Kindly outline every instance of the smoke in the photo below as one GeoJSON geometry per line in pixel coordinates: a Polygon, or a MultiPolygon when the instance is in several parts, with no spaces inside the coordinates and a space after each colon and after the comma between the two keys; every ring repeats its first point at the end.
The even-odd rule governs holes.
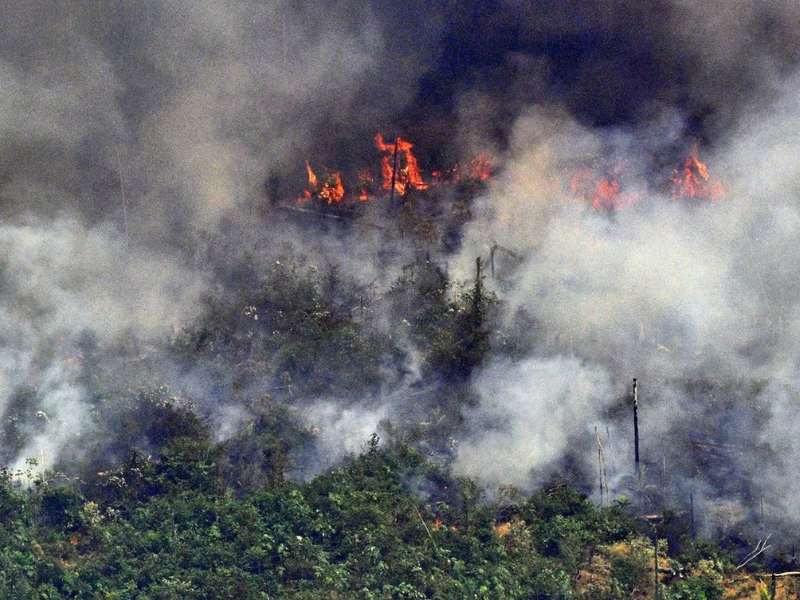
{"type": "MultiPolygon", "coordinates": [[[[93,435],[83,405],[92,392],[71,367],[80,335],[96,336],[97,354],[105,358],[135,346],[151,359],[130,366],[121,388],[155,370],[176,327],[193,321],[206,294],[242,285],[243,276],[264,271],[283,246],[302,247],[312,265],[335,264],[380,296],[410,248],[378,227],[324,231],[270,212],[263,184],[272,180],[278,200],[296,197],[306,158],[332,168],[361,167],[376,156],[371,140],[378,130],[412,140],[422,162],[491,153],[498,172],[487,193],[472,204],[456,256],[436,252],[454,279],[469,280],[476,255],[492,261],[502,307],[497,338],[515,351],[497,350],[471,383],[478,405],[465,412],[454,461],[459,471],[496,484],[538,481],[563,466],[595,474],[594,425],[606,428],[620,464],[629,461],[630,425],[619,409],[631,376],[641,380],[644,453],[647,462],[674,465],[673,496],[695,489],[708,505],[724,501],[751,510],[759,498],[776,520],[793,513],[799,449],[788,426],[796,409],[800,224],[797,114],[800,6],[790,0],[737,2],[670,0],[404,3],[370,2],[145,1],[126,6],[70,0],[57,6],[35,0],[8,7],[0,28],[0,282],[0,407],[4,416],[16,414],[15,394],[34,392],[47,419],[34,420],[9,457],[13,465],[42,450],[53,464],[74,435],[93,435]],[[638,200],[616,212],[593,212],[569,187],[577,168],[619,169],[625,190],[638,193],[638,200]],[[727,194],[715,203],[670,199],[669,178],[693,142],[727,194]]],[[[359,410],[320,400],[308,414],[308,423],[323,423],[318,441],[327,457],[355,452],[383,418],[424,413],[398,390],[385,390],[382,407],[359,410]]],[[[211,375],[165,367],[158,372],[217,410],[218,438],[230,437],[245,419],[229,393],[202,390],[211,375]]],[[[367,208],[363,221],[396,219],[389,211],[367,208]]],[[[388,309],[375,320],[392,323],[388,309]]]]}
{"type": "Polygon", "coordinates": [[[24,472],[31,468],[32,474],[38,474],[51,467],[65,446],[72,442],[80,442],[81,437],[90,433],[87,405],[84,400],[84,390],[72,383],[62,367],[55,365],[44,374],[38,390],[42,397],[41,410],[36,411],[35,418],[40,422],[28,438],[22,449],[18,452],[16,461],[8,466],[14,472],[24,472]],[[36,459],[35,469],[30,463],[31,458],[36,459]]]}
{"type": "Polygon", "coordinates": [[[608,376],[601,367],[584,365],[575,358],[558,357],[538,360],[528,359],[515,364],[499,363],[490,365],[472,382],[481,402],[465,416],[473,431],[471,436],[459,441],[454,468],[456,472],[497,484],[529,485],[532,479],[541,482],[564,466],[558,463],[571,451],[586,446],[587,428],[592,422],[599,423],[601,416],[611,403],[614,397],[608,376]]]}
{"type": "MultiPolygon", "coordinates": [[[[776,97],[737,114],[737,126],[702,151],[712,176],[723,177],[727,194],[719,201],[677,200],[669,195],[668,174],[658,164],[676,140],[675,112],[664,117],[657,128],[650,120],[638,129],[590,127],[560,108],[531,107],[515,121],[503,172],[475,210],[476,218],[468,225],[458,273],[467,278],[475,255],[494,256],[497,288],[505,300],[502,331],[531,354],[510,368],[491,366],[473,383],[482,406],[467,419],[471,431],[457,458],[461,469],[494,484],[525,482],[528,471],[541,472],[558,459],[575,459],[585,478],[597,477],[597,449],[588,443],[598,422],[609,427],[621,463],[632,473],[630,413],[619,403],[630,394],[623,388],[635,376],[641,380],[643,458],[664,497],[685,505],[690,492],[696,495],[709,527],[720,509],[736,507],[739,525],[756,514],[763,527],[798,525],[792,514],[797,483],[798,443],[787,424],[797,417],[797,272],[800,207],[797,185],[800,165],[796,159],[800,130],[795,119],[800,81],[794,76],[772,81],[776,97]],[[571,177],[582,165],[621,165],[624,185],[640,194],[636,202],[615,211],[594,211],[570,189],[571,177]],[[532,382],[528,372],[537,361],[550,365],[549,383],[532,382]],[[575,371],[576,359],[588,370],[605,374],[598,383],[575,371]],[[570,432],[582,432],[583,444],[565,444],[570,432]],[[550,440],[547,453],[531,451],[539,440],[550,440]],[[583,394],[569,393],[583,381],[587,387],[583,394]],[[487,419],[499,425],[487,431],[487,419]]],[[[630,481],[616,480],[617,493],[630,491],[630,481]]]]}
{"type": "Polygon", "coordinates": [[[342,407],[340,402],[321,400],[308,407],[304,412],[304,419],[316,434],[318,451],[315,455],[315,461],[302,476],[309,478],[335,467],[344,457],[358,455],[364,451],[367,442],[373,434],[383,434],[381,423],[387,416],[387,407],[368,408],[364,406],[342,407]]]}
{"type": "Polygon", "coordinates": [[[796,69],[800,55],[796,26],[800,19],[800,10],[793,2],[692,2],[680,0],[589,2],[583,0],[522,2],[511,0],[490,4],[468,0],[451,5],[440,62],[434,74],[423,80],[422,104],[448,105],[463,95],[486,97],[491,109],[470,125],[506,141],[512,134],[516,117],[533,105],[564,105],[579,123],[595,127],[639,126],[652,119],[658,120],[664,111],[678,110],[685,118],[686,131],[705,140],[723,136],[756,104],[774,97],[785,77],[796,69]]]}
{"type": "MultiPolygon", "coordinates": [[[[2,252],[0,267],[3,285],[0,388],[2,413],[11,420],[13,391],[28,385],[49,417],[34,437],[20,435],[15,461],[45,445],[48,464],[57,464],[67,429],[78,435],[88,415],[77,406],[91,394],[64,360],[82,360],[74,342],[85,332],[97,339],[97,355],[105,359],[134,342],[144,344],[145,352],[158,357],[176,327],[191,322],[219,272],[243,260],[241,254],[207,251],[232,230],[251,248],[300,240],[302,227],[266,227],[260,216],[263,184],[270,174],[287,172],[335,132],[366,129],[373,136],[379,114],[390,114],[410,98],[420,74],[427,69],[439,21],[436,14],[398,15],[378,3],[214,2],[139,2],[135,6],[107,5],[71,0],[54,7],[44,1],[9,7],[0,26],[0,201],[2,252]],[[391,30],[401,17],[405,27],[395,36],[391,30]]],[[[135,368],[129,364],[125,382],[136,382],[135,368]]]]}

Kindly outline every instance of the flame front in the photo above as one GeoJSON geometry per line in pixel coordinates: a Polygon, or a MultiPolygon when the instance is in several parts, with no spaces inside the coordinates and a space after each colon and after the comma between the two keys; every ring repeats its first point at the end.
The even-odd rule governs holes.
{"type": "Polygon", "coordinates": [[[311,199],[316,195],[320,200],[330,204],[339,203],[343,198],[345,194],[345,190],[338,172],[332,173],[326,177],[320,189],[318,179],[307,160],[306,161],[306,167],[308,175],[308,188],[298,197],[298,201],[306,201],[311,199]]]}
{"type": "MultiPolygon", "coordinates": [[[[622,162],[610,169],[602,170],[587,166],[577,171],[570,180],[570,187],[575,200],[584,202],[599,211],[615,210],[631,205],[639,201],[642,196],[640,192],[650,190],[655,195],[659,195],[665,191],[665,185],[644,186],[641,190],[626,188],[624,165],[622,162]]],[[[706,164],[699,159],[696,145],[693,145],[687,157],[680,168],[674,170],[670,178],[666,183],[671,197],[675,199],[687,198],[716,201],[725,194],[725,187],[718,181],[713,180],[710,176],[706,164]]]]}
{"type": "Polygon", "coordinates": [[[379,152],[380,166],[380,175],[375,174],[369,169],[358,172],[358,181],[345,185],[339,172],[325,171],[324,175],[318,177],[312,168],[310,162],[306,160],[306,169],[308,182],[306,189],[296,198],[298,202],[316,201],[314,203],[331,205],[340,204],[349,205],[352,200],[367,201],[382,195],[380,191],[388,191],[400,196],[406,196],[413,190],[426,190],[432,187],[452,184],[464,181],[485,181],[493,175],[493,168],[488,158],[482,154],[463,166],[456,165],[444,171],[434,171],[431,175],[431,180],[427,181],[423,178],[418,161],[412,152],[413,144],[399,137],[391,143],[386,142],[381,133],[377,133],[374,140],[379,152]]]}

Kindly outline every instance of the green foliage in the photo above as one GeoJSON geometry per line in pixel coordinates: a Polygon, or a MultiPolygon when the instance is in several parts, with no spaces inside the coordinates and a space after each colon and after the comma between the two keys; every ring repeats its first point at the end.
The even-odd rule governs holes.
{"type": "Polygon", "coordinates": [[[39,500],[40,504],[40,515],[43,521],[47,525],[63,531],[77,531],[81,529],[82,521],[80,510],[86,500],[78,491],[65,487],[44,488],[39,500]]]}
{"type": "Polygon", "coordinates": [[[36,388],[28,384],[17,388],[8,399],[2,412],[2,425],[0,425],[0,446],[3,450],[4,455],[2,457],[4,464],[12,462],[23,448],[29,438],[43,432],[46,424],[41,412],[37,410],[40,402],[36,388]]]}
{"type": "Polygon", "coordinates": [[[606,509],[599,508],[572,488],[564,485],[556,485],[548,491],[531,496],[520,513],[521,518],[528,522],[537,541],[537,550],[544,555],[560,559],[572,573],[586,564],[598,546],[623,540],[636,530],[635,522],[618,506],[606,509]]]}
{"type": "Polygon", "coordinates": [[[284,481],[287,474],[293,470],[295,456],[310,449],[314,436],[307,426],[303,424],[296,411],[289,407],[272,402],[268,395],[251,404],[250,409],[254,418],[232,438],[223,443],[221,449],[224,457],[223,472],[227,484],[243,491],[254,491],[263,485],[277,485],[284,481]]]}
{"type": "Polygon", "coordinates": [[[719,580],[708,576],[693,576],[679,582],[667,589],[664,596],[665,600],[714,600],[722,598],[724,592],[724,588],[719,580]]]}
{"type": "Polygon", "coordinates": [[[600,553],[609,564],[612,584],[611,588],[621,597],[633,595],[636,590],[653,590],[653,567],[654,553],[653,542],[644,536],[633,536],[625,543],[611,544],[600,549],[600,553]]]}
{"type": "Polygon", "coordinates": [[[451,282],[439,266],[428,261],[420,262],[405,267],[403,276],[395,283],[393,295],[396,311],[405,318],[401,321],[410,325],[413,339],[424,353],[426,366],[429,371],[449,379],[458,380],[465,379],[483,360],[490,348],[489,342],[490,332],[486,326],[487,314],[496,301],[496,296],[485,291],[479,266],[473,285],[457,285],[451,282]]]}
{"type": "MultiPolygon", "coordinates": [[[[195,437],[181,436],[170,439],[155,458],[132,454],[123,466],[106,476],[108,485],[78,489],[48,486],[17,489],[7,471],[0,480],[0,534],[5,542],[0,551],[0,598],[26,598],[321,598],[560,599],[627,597],[652,585],[652,541],[636,533],[623,507],[599,508],[570,487],[559,485],[527,497],[517,493],[504,494],[499,505],[486,501],[482,489],[469,479],[447,479],[441,468],[425,462],[417,451],[406,446],[383,447],[376,435],[365,443],[364,454],[302,486],[278,479],[248,494],[228,486],[218,464],[226,448],[195,437]],[[445,505],[433,496],[424,504],[409,487],[440,490],[452,505],[445,505]]],[[[714,558],[714,548],[703,541],[685,545],[684,577],[662,584],[661,594],[664,599],[696,600],[721,598],[724,565],[714,558]]],[[[273,407],[262,414],[264,422],[255,426],[272,435],[291,425],[291,418],[273,407]]]]}
{"type": "Polygon", "coordinates": [[[147,454],[153,453],[175,440],[183,437],[201,440],[208,439],[208,426],[196,414],[191,403],[185,399],[169,396],[167,388],[144,389],[137,393],[118,396],[110,400],[103,400],[94,409],[95,420],[102,425],[107,434],[98,441],[99,445],[94,454],[107,456],[119,461],[135,450],[147,454]]]}
{"type": "Polygon", "coordinates": [[[723,581],[724,573],[734,568],[727,552],[707,540],[698,539],[686,541],[682,546],[682,552],[675,563],[682,566],[689,576],[672,586],[668,591],[667,598],[678,600],[714,600],[722,598],[724,592],[723,581]]]}
{"type": "Polygon", "coordinates": [[[711,562],[720,573],[733,567],[731,555],[728,551],[709,540],[701,538],[683,540],[681,546],[681,552],[677,559],[686,566],[698,566],[702,561],[711,562]]]}
{"type": "Polygon", "coordinates": [[[362,303],[368,291],[344,279],[336,266],[331,266],[323,276],[314,266],[304,267],[301,261],[289,258],[274,263],[253,287],[228,292],[207,301],[203,316],[193,327],[181,332],[174,342],[176,354],[185,358],[190,364],[200,360],[220,363],[219,376],[221,380],[232,373],[231,384],[236,388],[246,388],[254,376],[271,378],[276,389],[285,390],[290,396],[297,393],[331,393],[348,396],[374,391],[381,382],[384,353],[388,351],[387,338],[365,323],[354,321],[354,312],[362,303]]]}

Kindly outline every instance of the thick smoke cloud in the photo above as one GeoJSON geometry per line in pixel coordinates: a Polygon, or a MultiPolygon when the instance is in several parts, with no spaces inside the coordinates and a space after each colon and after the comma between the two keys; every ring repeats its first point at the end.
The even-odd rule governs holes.
{"type": "Polygon", "coordinates": [[[88,394],[64,365],[81,334],[97,340],[99,354],[106,354],[139,339],[149,353],[159,352],[175,327],[191,321],[198,311],[201,296],[214,284],[214,274],[231,266],[237,255],[219,257],[220,265],[201,262],[223,223],[251,246],[289,242],[293,235],[266,228],[254,208],[263,203],[262,186],[268,175],[295,167],[330,132],[364,128],[374,133],[379,114],[390,113],[407,100],[428,63],[437,22],[435,11],[423,19],[405,16],[403,33],[392,35],[396,15],[377,4],[344,1],[331,3],[255,2],[141,2],[123,6],[74,0],[62,3],[34,2],[6,7],[0,31],[0,197],[3,296],[0,386],[6,411],[13,391],[28,385],[48,408],[48,422],[15,459],[18,465],[46,441],[47,460],[53,465],[68,436],[81,433],[78,405],[88,394]],[[64,350],[51,351],[57,339],[64,350]]]}
{"type": "MultiPolygon", "coordinates": [[[[573,356],[610,379],[582,396],[598,398],[588,405],[570,392],[582,375],[564,367],[533,390],[524,373],[532,359],[524,358],[515,367],[491,365],[475,384],[483,409],[468,418],[475,432],[458,453],[458,465],[494,484],[529,482],[520,460],[533,470],[546,468],[552,457],[534,457],[526,448],[536,434],[558,440],[551,445],[561,447],[566,423],[584,437],[565,454],[581,458],[585,477],[597,479],[597,449],[590,444],[600,414],[619,453],[615,460],[632,474],[630,408],[613,410],[629,397],[631,376],[642,382],[642,428],[644,460],[673,501],[686,503],[690,492],[700,500],[708,528],[720,512],[735,507],[741,521],[760,512],[785,524],[793,508],[800,447],[786,424],[797,418],[797,273],[800,207],[797,185],[800,169],[796,157],[800,134],[796,119],[799,81],[794,77],[783,80],[778,98],[740,115],[738,128],[727,131],[725,142],[704,153],[712,176],[724,177],[725,196],[717,201],[676,199],[652,184],[654,153],[664,136],[654,136],[652,126],[635,131],[600,130],[582,125],[565,111],[533,108],[516,120],[503,174],[481,203],[465,237],[462,274],[467,277],[474,255],[488,256],[495,247],[496,285],[506,300],[504,330],[524,339],[532,354],[553,364],[573,356]],[[599,163],[622,164],[628,189],[641,190],[637,201],[615,211],[591,210],[570,188],[571,177],[579,167],[599,163]],[[568,401],[575,411],[566,418],[556,410],[540,417],[529,401],[552,387],[535,408],[568,401]],[[487,435],[485,418],[499,402],[511,423],[487,435]],[[497,252],[498,244],[513,251],[513,256],[497,252]],[[484,457],[491,457],[493,468],[484,470],[484,457]]],[[[618,491],[630,489],[630,480],[617,479],[618,491]]]]}
{"type": "Polygon", "coordinates": [[[585,440],[585,427],[594,421],[599,425],[602,414],[614,398],[606,371],[596,366],[587,367],[575,358],[558,357],[538,360],[529,359],[516,364],[492,364],[473,383],[483,402],[469,412],[468,419],[477,426],[473,435],[459,442],[455,470],[476,478],[501,483],[527,482],[535,478],[541,482],[564,465],[559,463],[576,444],[582,445],[585,440]]]}
{"type": "Polygon", "coordinates": [[[433,114],[436,121],[442,114],[429,108],[461,106],[464,97],[473,108],[479,97],[485,109],[474,114],[470,128],[482,132],[488,139],[506,142],[513,134],[513,123],[530,105],[564,105],[580,124],[603,127],[638,126],[660,118],[664,111],[678,110],[684,118],[683,128],[692,135],[711,142],[724,134],[756,104],[773,98],[783,79],[796,68],[800,55],[800,9],[792,1],[695,2],[679,0],[635,0],[588,2],[583,0],[522,2],[511,0],[493,3],[465,1],[448,5],[448,17],[439,67],[422,81],[420,109],[415,115],[433,114]]]}

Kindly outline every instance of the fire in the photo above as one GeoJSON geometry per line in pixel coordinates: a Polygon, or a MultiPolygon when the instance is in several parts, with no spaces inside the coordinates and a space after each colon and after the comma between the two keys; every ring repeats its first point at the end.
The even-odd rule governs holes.
{"type": "MultiPolygon", "coordinates": [[[[595,209],[600,211],[615,210],[631,205],[640,200],[641,194],[639,190],[626,188],[623,167],[621,163],[613,168],[601,171],[589,166],[580,169],[571,177],[570,188],[576,200],[584,201],[595,209]]],[[[725,195],[725,187],[718,181],[713,180],[709,175],[708,166],[699,159],[696,145],[693,145],[687,157],[680,168],[674,170],[667,183],[672,199],[690,198],[715,201],[725,195]]],[[[664,185],[652,188],[655,195],[664,192],[664,185]]]]}
{"type": "Polygon", "coordinates": [[[620,181],[620,174],[621,168],[618,166],[600,176],[596,175],[592,169],[587,167],[580,170],[572,177],[570,188],[577,199],[583,200],[598,210],[615,210],[634,203],[639,200],[639,194],[634,191],[623,191],[620,181]]]}
{"type": "Polygon", "coordinates": [[[370,199],[369,189],[374,181],[374,177],[367,171],[363,171],[359,173],[359,201],[366,201],[370,199]]]}
{"type": "Polygon", "coordinates": [[[483,153],[470,163],[470,176],[474,179],[483,181],[489,179],[492,174],[492,166],[488,158],[483,153]]]}
{"type": "Polygon", "coordinates": [[[718,181],[714,181],[710,179],[707,166],[699,159],[696,144],[692,146],[689,156],[685,160],[681,168],[673,171],[671,196],[676,199],[681,198],[693,198],[716,200],[723,196],[725,192],[724,186],[718,181]]]}
{"type": "Polygon", "coordinates": [[[352,185],[345,185],[339,172],[328,172],[323,176],[318,176],[306,160],[306,168],[308,183],[306,188],[297,198],[298,202],[314,201],[318,204],[336,205],[341,203],[347,205],[356,199],[363,201],[371,200],[388,191],[403,197],[413,190],[426,190],[432,187],[451,184],[462,181],[485,181],[493,175],[493,167],[486,155],[481,155],[462,166],[456,165],[443,171],[435,171],[431,173],[431,179],[427,181],[423,177],[418,161],[412,151],[414,145],[400,137],[387,143],[381,133],[377,133],[374,140],[379,153],[380,165],[380,175],[368,169],[358,173],[358,181],[352,185]]]}
{"type": "Polygon", "coordinates": [[[317,178],[312,169],[308,161],[306,161],[306,166],[308,175],[309,187],[311,189],[316,189],[318,184],[317,178]]]}
{"type": "Polygon", "coordinates": [[[320,200],[329,204],[339,203],[343,199],[345,192],[339,172],[335,172],[328,175],[320,188],[317,176],[312,169],[308,161],[306,161],[306,165],[308,176],[308,187],[298,199],[298,201],[308,201],[316,195],[320,200]]]}
{"type": "Polygon", "coordinates": [[[421,175],[417,161],[412,152],[413,145],[399,137],[393,143],[385,143],[382,134],[378,133],[375,138],[376,145],[381,154],[381,171],[383,180],[382,187],[386,190],[391,190],[394,181],[394,191],[400,195],[404,195],[411,188],[423,190],[428,188],[421,175]]]}
{"type": "Polygon", "coordinates": [[[340,202],[344,196],[345,191],[339,173],[333,173],[330,177],[324,184],[322,189],[319,194],[322,199],[326,200],[328,204],[331,204],[340,202]]]}

